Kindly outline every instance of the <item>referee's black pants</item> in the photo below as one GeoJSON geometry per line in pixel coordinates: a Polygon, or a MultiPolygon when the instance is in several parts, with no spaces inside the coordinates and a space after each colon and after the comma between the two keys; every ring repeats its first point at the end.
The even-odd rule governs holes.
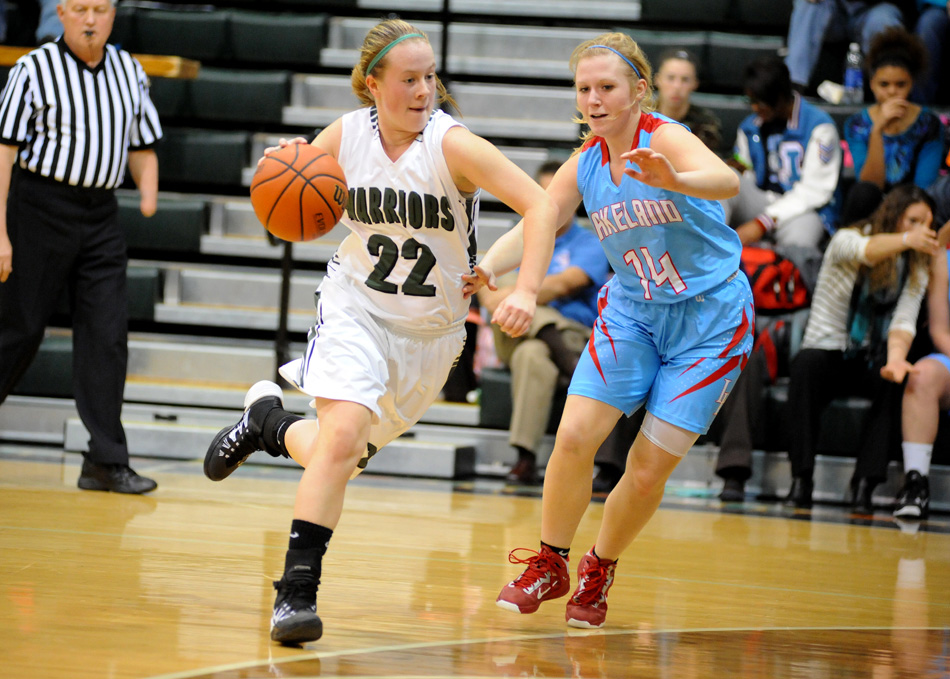
{"type": "Polygon", "coordinates": [[[4,401],[35,357],[47,325],[65,292],[68,296],[73,328],[73,391],[78,412],[90,435],[88,459],[97,463],[128,463],[127,441],[120,419],[126,374],[128,321],[126,280],[127,256],[125,239],[117,220],[118,209],[113,190],[75,188],[14,167],[7,208],[7,227],[13,250],[12,273],[0,287],[0,404],[4,401]]]}

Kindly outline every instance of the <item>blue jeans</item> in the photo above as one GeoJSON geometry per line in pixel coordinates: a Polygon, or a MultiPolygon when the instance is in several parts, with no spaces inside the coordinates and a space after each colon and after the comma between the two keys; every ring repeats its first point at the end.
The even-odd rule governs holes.
{"type": "Polygon", "coordinates": [[[929,63],[928,70],[915,85],[912,99],[919,103],[928,104],[933,103],[937,93],[944,56],[944,44],[950,37],[950,17],[946,8],[928,4],[921,9],[915,31],[923,42],[928,51],[929,63]]]}
{"type": "Polygon", "coordinates": [[[59,0],[39,0],[40,12],[35,36],[38,44],[50,38],[55,39],[63,33],[63,27],[57,13],[57,7],[59,0]]]}
{"type": "Polygon", "coordinates": [[[786,60],[792,82],[802,86],[809,84],[823,44],[827,40],[848,40],[861,42],[863,53],[867,53],[871,39],[876,33],[893,26],[901,26],[903,19],[901,11],[892,3],[882,3],[869,7],[867,3],[854,0],[795,0],[790,21],[787,43],[788,53],[786,60]]]}

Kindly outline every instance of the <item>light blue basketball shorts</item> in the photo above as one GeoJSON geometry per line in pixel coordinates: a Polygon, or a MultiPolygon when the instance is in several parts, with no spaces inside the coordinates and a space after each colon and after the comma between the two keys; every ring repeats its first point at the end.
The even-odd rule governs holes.
{"type": "Polygon", "coordinates": [[[646,403],[647,410],[656,417],[682,428],[700,434],[706,433],[747,361],[753,346],[754,309],[752,295],[746,276],[737,273],[711,291],[670,304],[645,303],[628,296],[616,276],[602,288],[598,299],[599,314],[586,349],[577,366],[568,393],[588,397],[611,405],[629,415],[646,403]]]}

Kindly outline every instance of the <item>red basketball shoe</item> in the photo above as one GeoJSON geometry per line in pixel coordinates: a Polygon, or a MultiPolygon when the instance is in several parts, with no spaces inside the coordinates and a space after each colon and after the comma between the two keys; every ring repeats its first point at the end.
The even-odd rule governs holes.
{"type": "Polygon", "coordinates": [[[613,582],[617,562],[599,559],[592,548],[582,559],[578,566],[578,584],[566,607],[566,621],[569,626],[581,628],[598,628],[604,625],[607,608],[607,593],[613,582]]]}
{"type": "Polygon", "coordinates": [[[520,564],[527,564],[525,571],[503,589],[496,600],[496,604],[503,609],[523,614],[534,613],[539,607],[541,602],[558,598],[568,593],[570,588],[570,579],[567,560],[543,544],[539,553],[522,547],[509,552],[509,563],[520,564]],[[525,551],[535,555],[525,559],[515,556],[516,551],[525,551]]]}

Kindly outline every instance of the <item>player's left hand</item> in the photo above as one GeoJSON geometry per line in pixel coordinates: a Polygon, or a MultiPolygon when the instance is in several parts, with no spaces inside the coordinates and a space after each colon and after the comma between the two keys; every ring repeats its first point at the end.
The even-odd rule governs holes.
{"type": "Polygon", "coordinates": [[[499,304],[492,317],[492,322],[497,324],[502,331],[514,338],[521,336],[529,329],[537,306],[536,295],[528,293],[517,288],[499,304]]]}
{"type": "Polygon", "coordinates": [[[677,173],[665,155],[649,148],[638,148],[621,154],[621,157],[633,163],[641,169],[637,170],[632,168],[626,168],[625,174],[650,186],[671,190],[675,190],[677,183],[677,173]]]}
{"type": "Polygon", "coordinates": [[[899,360],[897,361],[889,361],[880,369],[880,373],[883,378],[894,383],[898,384],[902,384],[907,375],[920,371],[906,360],[899,360]]]}
{"type": "Polygon", "coordinates": [[[473,267],[473,272],[469,274],[464,274],[461,276],[464,283],[463,288],[463,298],[467,299],[476,293],[483,287],[488,287],[489,290],[495,291],[498,289],[494,273],[489,270],[484,269],[477,265],[473,267]]]}

